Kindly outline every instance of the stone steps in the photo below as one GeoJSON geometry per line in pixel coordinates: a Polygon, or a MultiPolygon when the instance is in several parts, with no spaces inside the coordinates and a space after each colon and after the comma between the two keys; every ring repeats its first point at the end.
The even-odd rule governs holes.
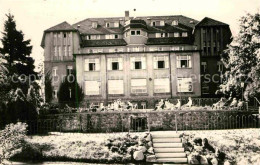
{"type": "Polygon", "coordinates": [[[151,133],[154,150],[157,162],[157,163],[161,163],[182,164],[187,164],[188,161],[185,152],[184,154],[184,150],[181,139],[179,134],[175,133],[161,132],[154,132],[156,133],[151,133]]]}
{"type": "Polygon", "coordinates": [[[184,152],[184,148],[154,148],[154,151],[157,153],[179,153],[184,152]]]}
{"type": "Polygon", "coordinates": [[[180,143],[181,141],[181,139],[179,138],[154,138],[153,141],[155,143],[160,143],[158,142],[162,143],[160,142],[169,143],[180,143]]]}

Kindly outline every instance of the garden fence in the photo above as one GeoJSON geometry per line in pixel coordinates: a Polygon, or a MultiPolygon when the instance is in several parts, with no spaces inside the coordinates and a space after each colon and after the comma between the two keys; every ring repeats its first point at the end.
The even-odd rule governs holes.
{"type": "MultiPolygon", "coordinates": [[[[197,110],[163,111],[154,111],[149,110],[141,112],[94,112],[70,114],[48,115],[40,119],[31,121],[25,121],[28,125],[29,134],[44,134],[50,132],[91,133],[101,133],[124,132],[158,131],[174,131],[177,129],[178,131],[185,130],[207,130],[230,129],[253,128],[260,128],[259,125],[258,111],[255,112],[251,111],[246,111],[210,110],[197,110]]],[[[1,130],[8,121],[0,121],[1,130]]]]}

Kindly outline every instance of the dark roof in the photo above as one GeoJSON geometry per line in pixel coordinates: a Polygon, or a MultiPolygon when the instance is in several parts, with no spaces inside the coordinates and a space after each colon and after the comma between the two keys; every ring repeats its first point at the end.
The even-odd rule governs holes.
{"type": "Polygon", "coordinates": [[[147,26],[145,21],[143,20],[139,20],[133,19],[135,20],[130,20],[130,28],[140,28],[147,29],[147,26]]]}
{"type": "Polygon", "coordinates": [[[45,32],[58,31],[78,31],[76,29],[65,21],[61,23],[46,30],[45,31],[45,32]]]}
{"type": "Polygon", "coordinates": [[[104,40],[84,40],[83,43],[83,47],[96,47],[111,46],[123,46],[127,45],[127,44],[124,39],[108,39],[104,40]]]}
{"type": "Polygon", "coordinates": [[[190,37],[179,37],[177,38],[172,37],[168,38],[148,38],[146,45],[164,45],[179,44],[192,44],[192,41],[190,37]]]}
{"type": "Polygon", "coordinates": [[[196,26],[196,27],[209,26],[230,26],[228,24],[215,20],[208,17],[206,17],[200,21],[196,26]]]}
{"type": "Polygon", "coordinates": [[[154,26],[156,27],[152,26],[148,26],[148,31],[151,32],[160,32],[158,33],[163,32],[187,32],[188,30],[192,30],[191,29],[186,27],[186,28],[179,26],[172,26],[168,24],[165,24],[165,26],[154,26]]]}
{"type": "MultiPolygon", "coordinates": [[[[119,33],[123,33],[124,29],[124,25],[125,19],[124,17],[110,17],[106,18],[89,18],[79,22],[72,25],[74,28],[79,30],[81,34],[108,34],[119,33]],[[117,28],[109,28],[105,27],[105,22],[119,22],[121,27],[117,28]],[[96,28],[92,28],[92,22],[96,22],[98,23],[98,27],[96,28]],[[80,25],[80,27],[77,26],[80,25]]],[[[148,29],[149,28],[149,24],[147,23],[153,20],[164,20],[166,24],[170,26],[173,20],[177,20],[179,23],[179,25],[175,26],[174,27],[181,30],[189,28],[193,29],[198,22],[199,21],[180,15],[173,15],[171,16],[148,16],[136,17],[134,20],[131,16],[130,18],[133,25],[129,24],[133,27],[137,27],[137,24],[144,26],[147,24],[148,29]]]]}

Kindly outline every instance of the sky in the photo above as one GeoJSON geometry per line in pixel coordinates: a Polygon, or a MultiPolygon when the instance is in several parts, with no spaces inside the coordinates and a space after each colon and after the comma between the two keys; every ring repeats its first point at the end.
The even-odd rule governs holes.
{"type": "MultiPolygon", "coordinates": [[[[260,12],[260,0],[0,0],[0,31],[2,32],[4,28],[3,26],[6,19],[5,15],[9,12],[14,15],[18,30],[22,30],[25,35],[25,39],[31,39],[31,44],[33,47],[32,56],[35,60],[36,67],[43,59],[43,48],[40,47],[43,31],[64,21],[66,21],[71,24],[76,23],[87,18],[100,17],[123,17],[126,10],[130,11],[130,16],[133,16],[134,11],[132,10],[136,9],[135,16],[176,15],[183,15],[200,21],[205,17],[209,17],[220,21],[229,24],[234,37],[238,33],[239,29],[238,21],[240,17],[245,15],[247,12],[252,13],[260,12]]],[[[0,38],[2,37],[0,33],[0,38]]]]}

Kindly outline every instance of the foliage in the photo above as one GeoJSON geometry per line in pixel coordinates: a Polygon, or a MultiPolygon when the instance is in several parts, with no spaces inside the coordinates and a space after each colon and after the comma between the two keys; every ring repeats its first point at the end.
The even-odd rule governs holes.
{"type": "Polygon", "coordinates": [[[222,60],[224,64],[227,69],[223,77],[223,82],[220,86],[220,90],[218,92],[235,96],[241,95],[242,89],[241,82],[244,82],[245,86],[244,87],[244,97],[247,99],[254,96],[258,96],[260,92],[260,80],[259,82],[260,74],[260,38],[260,14],[258,13],[253,15],[248,13],[248,14],[240,19],[240,29],[239,34],[235,37],[233,41],[228,47],[228,48],[222,56],[222,60]]]}
{"type": "MultiPolygon", "coordinates": [[[[71,75],[66,76],[64,80],[61,84],[58,93],[58,97],[59,103],[67,103],[78,104],[82,101],[84,97],[84,93],[82,88],[81,88],[77,82],[75,74],[71,74],[71,75]]],[[[76,106],[78,106],[77,104],[76,106]]]]}
{"type": "Polygon", "coordinates": [[[3,47],[1,49],[0,47],[0,52],[5,60],[4,64],[12,74],[16,73],[19,75],[23,74],[27,76],[32,75],[37,75],[37,74],[34,70],[35,67],[33,58],[31,57],[30,56],[32,50],[32,46],[30,46],[30,40],[24,40],[24,35],[22,31],[18,31],[16,28],[16,23],[13,15],[9,13],[10,14],[6,14],[7,18],[7,19],[4,24],[4,32],[2,32],[3,36],[3,38],[1,39],[3,47]]]}
{"type": "Polygon", "coordinates": [[[1,131],[0,132],[0,164],[3,163],[4,160],[7,160],[17,153],[21,152],[22,148],[22,146],[24,143],[26,136],[26,129],[27,125],[24,123],[19,122],[16,124],[12,124],[6,125],[5,129],[1,131]]]}
{"type": "Polygon", "coordinates": [[[52,90],[53,92],[52,79],[51,73],[50,71],[46,73],[44,79],[45,93],[44,91],[45,95],[45,101],[46,103],[50,103],[52,100],[53,95],[52,90]]]}

